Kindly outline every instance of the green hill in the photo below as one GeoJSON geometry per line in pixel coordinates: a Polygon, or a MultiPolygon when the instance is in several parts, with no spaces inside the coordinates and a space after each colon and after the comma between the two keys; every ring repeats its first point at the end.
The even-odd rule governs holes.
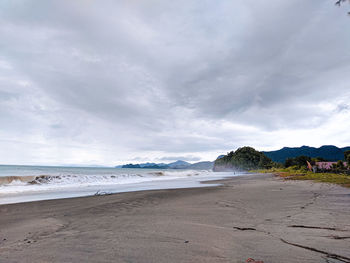
{"type": "Polygon", "coordinates": [[[299,156],[307,156],[312,158],[321,157],[329,161],[333,161],[344,160],[344,152],[350,149],[350,147],[339,148],[335,146],[331,145],[326,145],[319,148],[312,147],[306,146],[290,148],[291,147],[285,147],[279,150],[275,151],[270,151],[262,152],[274,162],[284,163],[287,158],[293,158],[299,156]]]}
{"type": "Polygon", "coordinates": [[[269,168],[273,167],[271,159],[267,157],[264,153],[257,151],[251,147],[243,147],[238,149],[234,152],[232,151],[226,155],[216,160],[215,159],[213,171],[221,171],[244,170],[262,169],[269,168]]]}

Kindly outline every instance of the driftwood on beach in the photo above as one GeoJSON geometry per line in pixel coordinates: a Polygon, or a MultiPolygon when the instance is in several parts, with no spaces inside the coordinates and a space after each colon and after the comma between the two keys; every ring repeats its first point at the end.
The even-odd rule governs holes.
{"type": "Polygon", "coordinates": [[[102,191],[98,190],[94,195],[95,196],[100,196],[111,195],[114,193],[102,191]]]}

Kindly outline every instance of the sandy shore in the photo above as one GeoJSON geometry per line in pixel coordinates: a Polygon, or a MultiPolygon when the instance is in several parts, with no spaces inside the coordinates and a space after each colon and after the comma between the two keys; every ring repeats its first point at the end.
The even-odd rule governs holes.
{"type": "Polygon", "coordinates": [[[206,188],[148,191],[102,196],[44,201],[0,206],[0,262],[157,262],[243,262],[250,257],[267,263],[296,262],[345,262],[350,256],[350,190],[336,186],[303,181],[295,182],[285,182],[270,175],[251,175],[224,180],[222,186],[206,188]],[[322,253],[323,251],[341,256],[343,261],[335,260],[322,253]],[[316,227],[320,228],[306,228],[301,226],[316,227]],[[312,251],[305,247],[316,249],[312,251]]]}

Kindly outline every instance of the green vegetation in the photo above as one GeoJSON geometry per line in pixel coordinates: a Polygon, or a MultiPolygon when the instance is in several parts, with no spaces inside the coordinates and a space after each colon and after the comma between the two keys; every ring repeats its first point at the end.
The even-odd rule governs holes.
{"type": "Polygon", "coordinates": [[[350,149],[349,151],[345,151],[344,154],[345,159],[348,165],[350,165],[350,149]]]}
{"type": "Polygon", "coordinates": [[[345,187],[350,187],[350,176],[345,174],[322,173],[316,173],[308,172],[308,173],[297,176],[293,176],[289,179],[294,180],[311,180],[319,182],[330,183],[337,184],[341,185],[345,187]]]}
{"type": "Polygon", "coordinates": [[[328,161],[321,157],[313,158],[306,156],[299,156],[292,158],[287,158],[284,164],[274,162],[263,153],[258,151],[251,147],[242,147],[234,152],[232,151],[226,155],[216,160],[214,164],[214,171],[240,170],[244,170],[256,173],[271,173],[286,179],[289,180],[310,180],[318,182],[331,183],[340,185],[346,187],[350,187],[350,171],[349,167],[350,161],[350,151],[345,151],[344,155],[347,165],[341,160],[329,167],[320,169],[316,164],[318,162],[326,162],[328,161]],[[307,163],[310,163],[313,171],[309,171],[307,163]]]}
{"type": "Polygon", "coordinates": [[[312,163],[312,159],[310,157],[306,156],[297,156],[299,157],[291,158],[287,158],[284,165],[286,167],[297,166],[299,168],[304,167],[307,163],[308,162],[312,163]]]}
{"type": "Polygon", "coordinates": [[[314,173],[309,171],[305,168],[299,168],[296,166],[292,166],[287,168],[279,168],[263,169],[250,171],[256,173],[271,173],[276,175],[287,180],[310,180],[318,182],[337,184],[346,187],[350,187],[350,176],[346,174],[342,173],[314,173]]]}
{"type": "Polygon", "coordinates": [[[350,151],[345,151],[344,156],[348,166],[341,160],[334,164],[327,170],[318,168],[316,164],[318,162],[324,162],[328,161],[320,157],[316,158],[312,158],[308,156],[300,156],[292,158],[287,158],[284,164],[274,162],[263,153],[258,151],[251,147],[242,147],[234,152],[232,151],[226,155],[216,160],[214,164],[214,171],[240,170],[244,170],[256,173],[272,173],[288,180],[310,180],[318,182],[331,183],[340,185],[346,187],[350,187],[350,170],[348,165],[350,164],[350,151]],[[309,162],[313,169],[313,171],[309,171],[307,164],[309,162]]]}
{"type": "MultiPolygon", "coordinates": [[[[287,158],[284,164],[284,168],[293,167],[299,169],[306,169],[308,161],[313,168],[313,172],[320,173],[330,172],[331,173],[339,173],[350,174],[350,170],[349,170],[347,165],[341,160],[339,160],[335,163],[329,168],[322,168],[322,166],[317,166],[316,163],[319,162],[329,162],[323,158],[319,157],[315,158],[311,158],[307,156],[297,156],[299,157],[291,158],[287,158]]],[[[350,160],[350,151],[346,151],[345,153],[344,151],[344,159],[346,160],[350,160]]]]}
{"type": "Polygon", "coordinates": [[[266,156],[261,152],[257,151],[251,147],[243,147],[238,149],[234,152],[232,151],[228,153],[228,154],[221,158],[216,160],[214,164],[214,171],[237,170],[242,170],[263,169],[267,169],[272,168],[274,164],[271,159],[266,156]]]}

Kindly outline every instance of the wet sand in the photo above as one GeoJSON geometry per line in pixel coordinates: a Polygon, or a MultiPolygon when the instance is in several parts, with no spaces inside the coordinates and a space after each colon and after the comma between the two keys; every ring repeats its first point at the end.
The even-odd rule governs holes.
{"type": "Polygon", "coordinates": [[[148,262],[243,262],[250,257],[267,263],[296,262],[350,262],[350,189],[342,188],[338,186],[304,181],[286,182],[271,175],[250,175],[223,180],[223,186],[201,188],[148,191],[110,195],[45,201],[0,206],[0,262],[148,262]]]}

